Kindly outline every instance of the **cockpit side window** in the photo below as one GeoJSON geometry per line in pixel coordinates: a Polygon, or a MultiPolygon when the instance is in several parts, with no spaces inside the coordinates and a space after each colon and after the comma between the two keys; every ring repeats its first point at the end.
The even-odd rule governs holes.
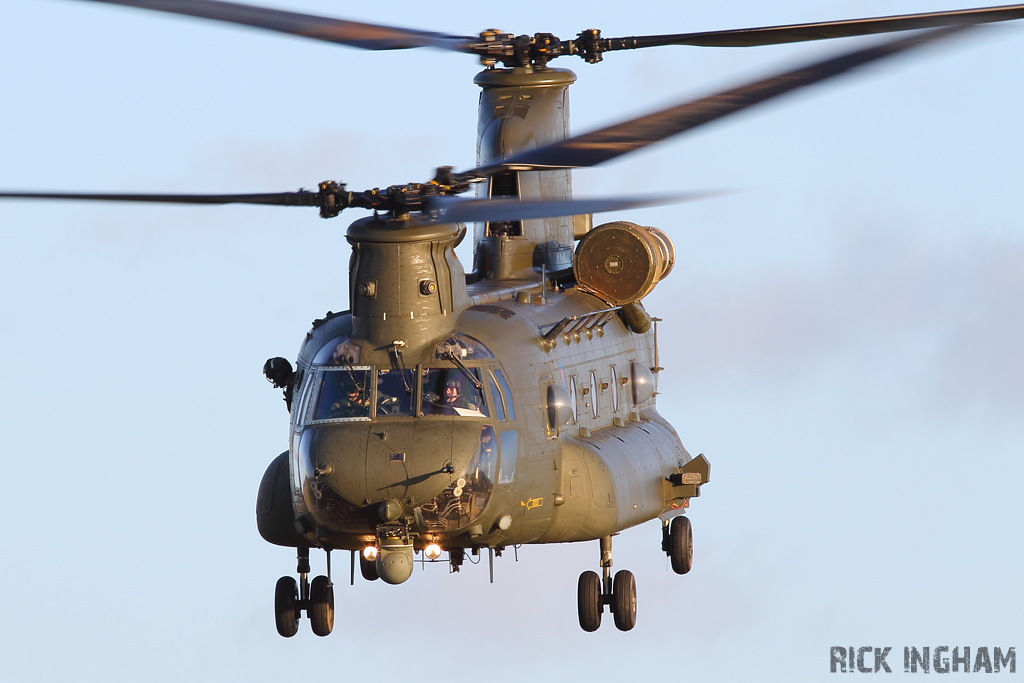
{"type": "Polygon", "coordinates": [[[494,377],[492,371],[486,373],[491,394],[493,410],[495,415],[496,420],[500,422],[505,421],[506,416],[503,399],[499,391],[494,377]]]}
{"type": "MultiPolygon", "coordinates": [[[[484,399],[483,392],[475,386],[460,368],[423,368],[422,373],[422,394],[421,411],[423,415],[452,415],[474,417],[485,417],[489,415],[484,399]]],[[[466,368],[479,383],[480,373],[478,368],[466,368]]]]}
{"type": "Polygon", "coordinates": [[[347,367],[335,369],[322,368],[318,374],[320,385],[313,419],[317,421],[324,420],[364,420],[370,418],[370,367],[347,367]]]}
{"type": "Polygon", "coordinates": [[[513,394],[501,370],[494,368],[493,373],[500,387],[508,420],[516,420],[515,414],[513,394]]]}
{"type": "Polygon", "coordinates": [[[315,382],[316,375],[315,371],[310,370],[304,373],[295,394],[297,400],[293,401],[292,409],[293,411],[293,425],[297,429],[303,425],[307,418],[309,401],[315,382]]]}

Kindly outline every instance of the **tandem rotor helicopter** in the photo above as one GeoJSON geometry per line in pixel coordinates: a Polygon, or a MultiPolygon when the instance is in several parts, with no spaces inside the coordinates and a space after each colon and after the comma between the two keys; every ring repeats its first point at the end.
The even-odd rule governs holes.
{"type": "Polygon", "coordinates": [[[441,166],[432,180],[354,192],[338,181],[321,181],[317,190],[256,194],[111,194],[56,192],[2,192],[6,198],[221,204],[234,203],[316,207],[323,218],[335,218],[346,208],[370,209],[374,214],[350,224],[349,309],[316,319],[301,345],[295,365],[280,357],[268,359],[263,372],[282,391],[290,414],[289,448],[270,463],[258,490],[256,509],[258,531],[270,543],[296,549],[298,578],[281,577],[275,591],[275,623],[281,636],[294,636],[304,612],[319,637],[331,633],[335,616],[330,551],[349,550],[364,578],[398,585],[411,577],[415,559],[446,562],[457,572],[468,553],[495,555],[520,544],[600,541],[599,569],[580,574],[577,593],[579,623],[586,632],[598,630],[606,606],[619,630],[632,630],[636,617],[636,581],[627,569],[612,574],[612,536],[654,518],[662,521],[662,548],[676,573],[686,574],[692,566],[692,531],[686,510],[710,478],[710,463],[702,454],[692,458],[655,406],[659,358],[657,326],[642,301],[673,268],[676,254],[670,237],[658,228],[619,221],[593,226],[592,213],[702,199],[708,194],[572,199],[571,169],[591,167],[780,95],[981,24],[1024,18],[1024,5],[795,25],[667,35],[608,38],[591,28],[566,41],[548,33],[516,36],[495,30],[460,36],[338,20],[213,0],[93,0],[244,25],[370,50],[432,48],[475,55],[481,61],[476,167],[465,171],[441,166]],[[743,47],[912,30],[908,35],[579,136],[568,137],[568,89],[577,76],[549,62],[573,54],[594,65],[609,51],[673,45],[743,47]],[[467,274],[454,253],[475,223],[473,268],[467,274]],[[310,579],[309,549],[326,550],[328,574],[310,579]]]}

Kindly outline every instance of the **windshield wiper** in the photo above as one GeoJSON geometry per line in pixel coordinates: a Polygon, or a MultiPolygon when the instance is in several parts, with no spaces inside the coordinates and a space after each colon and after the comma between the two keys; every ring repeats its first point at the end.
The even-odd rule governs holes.
{"type": "Polygon", "coordinates": [[[479,391],[483,392],[483,384],[462,362],[457,352],[459,346],[447,343],[437,345],[437,355],[442,359],[451,361],[473,385],[479,391]]]}

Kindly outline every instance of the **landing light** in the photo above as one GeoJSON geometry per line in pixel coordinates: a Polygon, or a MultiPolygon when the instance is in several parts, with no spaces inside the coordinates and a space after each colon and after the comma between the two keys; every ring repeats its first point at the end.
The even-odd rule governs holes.
{"type": "Polygon", "coordinates": [[[442,550],[440,546],[435,543],[431,543],[424,548],[424,553],[427,558],[431,560],[436,560],[441,556],[442,550]]]}
{"type": "Polygon", "coordinates": [[[378,549],[374,546],[366,546],[362,552],[363,557],[368,561],[376,560],[378,553],[378,549]]]}

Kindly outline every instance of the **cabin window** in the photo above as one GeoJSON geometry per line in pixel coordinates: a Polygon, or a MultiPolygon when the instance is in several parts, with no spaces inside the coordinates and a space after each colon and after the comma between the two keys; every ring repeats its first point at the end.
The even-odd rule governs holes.
{"type": "MultiPolygon", "coordinates": [[[[424,368],[422,372],[422,390],[421,413],[425,415],[453,415],[471,417],[485,417],[489,415],[484,399],[482,388],[478,388],[461,368],[424,368]]],[[[466,372],[479,382],[480,373],[478,368],[467,368],[466,372]]]]}
{"type": "Polygon", "coordinates": [[[578,393],[576,379],[575,375],[569,377],[569,381],[570,405],[572,413],[572,419],[574,424],[578,423],[579,420],[578,415],[578,393]]]}
{"type": "Polygon", "coordinates": [[[505,484],[513,482],[515,477],[515,470],[518,451],[518,434],[516,430],[507,430],[500,433],[500,464],[498,478],[498,484],[505,484]]]}
{"type": "Polygon", "coordinates": [[[591,381],[592,393],[591,400],[592,414],[594,418],[599,418],[599,385],[595,370],[591,371],[590,373],[591,381]]]}
{"type": "Polygon", "coordinates": [[[617,412],[619,409],[619,391],[618,384],[619,384],[615,365],[610,365],[610,383],[612,408],[613,412],[617,412]]]}
{"type": "Polygon", "coordinates": [[[415,375],[413,370],[383,369],[377,369],[377,377],[376,412],[377,416],[412,416],[414,412],[415,375]]]}
{"type": "Polygon", "coordinates": [[[315,406],[313,421],[330,420],[368,420],[370,416],[370,377],[371,367],[343,367],[335,369],[322,368],[317,375],[320,384],[315,406]]]}

